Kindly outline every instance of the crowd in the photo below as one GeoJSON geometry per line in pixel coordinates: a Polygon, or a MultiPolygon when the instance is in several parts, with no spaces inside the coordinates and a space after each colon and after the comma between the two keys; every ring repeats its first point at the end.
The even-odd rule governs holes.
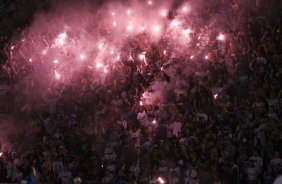
{"type": "MultiPolygon", "coordinates": [[[[61,86],[46,91],[39,95],[28,98],[23,93],[33,94],[32,89],[36,88],[37,80],[21,81],[21,76],[13,74],[9,62],[2,62],[1,80],[1,115],[14,113],[23,118],[32,119],[39,129],[33,148],[25,150],[2,151],[0,155],[0,182],[43,183],[60,183],[64,184],[95,183],[111,184],[134,183],[146,184],[150,183],[189,184],[237,184],[241,183],[254,184],[271,184],[282,172],[282,125],[281,121],[282,97],[282,48],[282,28],[281,11],[273,13],[273,6],[282,6],[274,1],[268,4],[256,0],[257,8],[244,10],[239,1],[223,1],[208,1],[208,8],[202,10],[201,15],[208,17],[216,12],[224,16],[226,30],[228,30],[228,42],[220,47],[214,43],[207,44],[204,49],[211,51],[208,63],[201,75],[190,74],[184,85],[177,85],[176,89],[167,92],[161,102],[150,104],[140,104],[140,98],[153,81],[162,81],[170,84],[175,83],[167,73],[174,66],[179,73],[189,58],[181,60],[175,65],[168,64],[167,57],[163,54],[162,43],[148,47],[147,54],[148,66],[140,68],[142,64],[124,61],[115,66],[103,81],[86,68],[83,72],[77,74],[71,85],[61,86]],[[240,21],[240,26],[232,26],[240,21]]],[[[145,38],[141,37],[127,44],[134,50],[144,50],[145,38]]],[[[4,36],[0,35],[0,43],[5,45],[4,36]]]]}

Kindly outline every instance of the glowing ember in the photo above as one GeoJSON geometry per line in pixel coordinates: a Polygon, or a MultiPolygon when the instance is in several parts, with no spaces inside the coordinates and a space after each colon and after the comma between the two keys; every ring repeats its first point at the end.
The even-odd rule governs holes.
{"type": "Polygon", "coordinates": [[[61,77],[61,76],[55,69],[55,77],[58,81],[61,77]]]}
{"type": "Polygon", "coordinates": [[[158,177],[157,180],[159,182],[162,184],[164,184],[166,182],[162,179],[164,178],[158,177]]]}
{"type": "Polygon", "coordinates": [[[220,33],[217,38],[219,41],[225,41],[225,35],[221,33],[220,33]]]}

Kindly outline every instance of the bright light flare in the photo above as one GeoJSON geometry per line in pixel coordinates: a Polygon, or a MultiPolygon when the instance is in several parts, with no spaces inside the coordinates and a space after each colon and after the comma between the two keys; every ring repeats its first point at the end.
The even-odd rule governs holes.
{"type": "Polygon", "coordinates": [[[107,68],[104,68],[103,72],[104,70],[104,73],[108,73],[108,72],[107,68]]]}
{"type": "Polygon", "coordinates": [[[182,12],[185,13],[187,13],[189,11],[189,7],[187,6],[183,6],[182,8],[182,12]]]}
{"type": "Polygon", "coordinates": [[[225,41],[225,35],[221,33],[220,33],[217,38],[219,41],[225,41]]]}
{"type": "Polygon", "coordinates": [[[192,30],[189,28],[186,29],[182,31],[184,36],[187,37],[188,37],[191,32],[192,34],[192,30]]]}
{"type": "Polygon", "coordinates": [[[129,10],[131,9],[127,10],[127,14],[130,15],[131,14],[131,10],[129,10]]]}
{"type": "Polygon", "coordinates": [[[119,55],[115,58],[118,60],[120,60],[120,56],[119,55]]]}
{"type": "Polygon", "coordinates": [[[84,60],[85,59],[85,55],[83,54],[81,54],[80,57],[81,60],[84,60]]]}
{"type": "Polygon", "coordinates": [[[148,5],[152,5],[154,3],[152,1],[148,1],[147,3],[148,5]]]}
{"type": "Polygon", "coordinates": [[[103,43],[99,43],[98,46],[99,49],[101,50],[103,48],[104,44],[103,43]]]}
{"type": "Polygon", "coordinates": [[[63,46],[65,43],[67,37],[67,33],[66,32],[62,32],[64,33],[59,34],[55,41],[55,44],[58,46],[63,46]]]}
{"type": "Polygon", "coordinates": [[[3,152],[0,152],[0,157],[4,156],[3,155],[3,152]]]}
{"type": "Polygon", "coordinates": [[[161,9],[160,14],[162,17],[166,17],[167,15],[167,10],[162,10],[161,9]]]}
{"type": "Polygon", "coordinates": [[[152,124],[155,124],[153,125],[157,124],[157,122],[155,118],[152,122],[152,124]]]}
{"type": "Polygon", "coordinates": [[[117,24],[117,22],[115,20],[113,23],[113,26],[116,26],[117,24]]]}
{"type": "Polygon", "coordinates": [[[157,181],[160,182],[162,184],[166,183],[165,182],[163,178],[159,177],[158,176],[157,181]]]}
{"type": "Polygon", "coordinates": [[[143,106],[144,105],[142,101],[140,101],[139,104],[141,106],[143,106]]]}
{"type": "Polygon", "coordinates": [[[210,58],[209,54],[205,56],[205,59],[208,60],[210,58]]]}
{"type": "Polygon", "coordinates": [[[178,20],[177,19],[173,20],[170,24],[170,28],[174,28],[180,25],[181,22],[178,20]]]}
{"type": "Polygon", "coordinates": [[[42,53],[42,55],[46,55],[47,51],[48,50],[43,50],[42,53]]]}
{"type": "Polygon", "coordinates": [[[215,100],[218,98],[218,94],[216,94],[214,95],[213,96],[215,100]]]}
{"type": "Polygon", "coordinates": [[[59,73],[55,70],[55,77],[58,81],[61,77],[61,74],[59,73]]]}
{"type": "Polygon", "coordinates": [[[142,61],[146,59],[145,54],[146,56],[146,52],[142,52],[144,53],[139,54],[139,59],[142,61]]]}
{"type": "Polygon", "coordinates": [[[161,29],[159,25],[155,25],[152,27],[152,31],[155,33],[159,33],[161,29]]]}
{"type": "Polygon", "coordinates": [[[194,57],[194,55],[190,56],[190,59],[193,59],[194,57]]]}
{"type": "Polygon", "coordinates": [[[99,62],[99,63],[96,64],[97,69],[98,68],[100,68],[104,65],[103,64],[99,62]]]}
{"type": "Polygon", "coordinates": [[[32,62],[33,61],[31,57],[29,60],[29,62],[32,62]]]}
{"type": "Polygon", "coordinates": [[[56,64],[58,63],[58,60],[56,59],[52,62],[56,64]]]}

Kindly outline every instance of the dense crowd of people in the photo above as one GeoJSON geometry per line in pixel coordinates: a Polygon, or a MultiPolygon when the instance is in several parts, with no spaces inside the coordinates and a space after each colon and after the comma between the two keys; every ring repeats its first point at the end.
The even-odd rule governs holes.
{"type": "MultiPolygon", "coordinates": [[[[146,35],[142,35],[127,44],[130,50],[137,51],[147,49],[146,59],[149,65],[145,67],[137,62],[128,62],[124,59],[104,77],[96,76],[86,68],[75,76],[71,84],[66,86],[57,86],[39,94],[35,93],[37,79],[21,80],[21,72],[13,72],[13,66],[3,58],[7,55],[3,50],[0,88],[1,100],[0,109],[3,116],[13,113],[24,119],[31,119],[38,128],[33,148],[9,151],[0,150],[0,181],[7,182],[38,183],[60,183],[64,184],[95,183],[111,184],[134,183],[146,184],[150,183],[189,184],[237,184],[241,183],[254,184],[258,183],[271,184],[282,172],[282,125],[281,121],[282,97],[282,33],[281,11],[275,12],[273,7],[282,5],[277,0],[267,4],[258,0],[255,8],[244,10],[239,1],[209,1],[207,8],[203,10],[199,15],[208,17],[216,13],[224,16],[228,41],[220,47],[212,42],[203,48],[210,51],[207,65],[186,77],[183,69],[190,58],[177,59],[177,64],[171,64],[163,53],[163,43],[147,47],[146,35]],[[185,76],[185,83],[165,92],[162,100],[151,104],[140,104],[140,98],[145,91],[153,93],[149,87],[155,81],[164,82],[173,86],[173,78],[168,74],[172,69],[180,76],[185,76]],[[240,26],[233,27],[240,21],[240,26]]],[[[5,47],[5,36],[0,35],[1,46],[5,47]]],[[[205,29],[216,29],[211,26],[205,29]]],[[[195,60],[201,60],[196,56],[195,60]]]]}

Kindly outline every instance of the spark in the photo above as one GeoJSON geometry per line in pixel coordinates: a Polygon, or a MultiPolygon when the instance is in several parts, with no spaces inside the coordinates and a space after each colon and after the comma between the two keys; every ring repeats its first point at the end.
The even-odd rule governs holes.
{"type": "Polygon", "coordinates": [[[52,62],[56,64],[58,63],[58,60],[56,59],[52,62]]]}
{"type": "Polygon", "coordinates": [[[61,76],[55,69],[55,76],[58,81],[61,77],[61,76]]]}
{"type": "Polygon", "coordinates": [[[163,67],[161,67],[162,72],[163,71],[163,67]]]}
{"type": "Polygon", "coordinates": [[[130,15],[131,14],[131,10],[127,10],[127,14],[130,15]]]}
{"type": "Polygon", "coordinates": [[[154,125],[158,122],[156,120],[155,118],[152,122],[154,125]]]}
{"type": "Polygon", "coordinates": [[[158,177],[157,180],[159,182],[162,184],[164,184],[166,182],[162,179],[164,178],[158,177]]]}
{"type": "Polygon", "coordinates": [[[216,94],[214,95],[213,96],[215,100],[218,98],[218,94],[216,94]]]}
{"type": "Polygon", "coordinates": [[[190,56],[190,59],[193,59],[194,57],[194,55],[190,56]]]}
{"type": "Polygon", "coordinates": [[[141,100],[139,103],[140,106],[143,106],[143,102],[141,100]]]}
{"type": "Polygon", "coordinates": [[[167,53],[166,49],[165,51],[164,49],[163,54],[166,55],[167,53]]]}
{"type": "Polygon", "coordinates": [[[0,152],[0,157],[4,156],[3,155],[3,152],[0,152]]]}
{"type": "Polygon", "coordinates": [[[113,26],[116,26],[117,24],[117,22],[115,20],[113,23],[113,26]]]}
{"type": "Polygon", "coordinates": [[[15,46],[11,46],[10,49],[13,50],[15,46]]]}
{"type": "Polygon", "coordinates": [[[113,49],[110,53],[112,56],[114,54],[114,50],[113,49]]]}
{"type": "Polygon", "coordinates": [[[33,61],[31,57],[29,60],[29,62],[32,62],[33,61]]]}
{"type": "Polygon", "coordinates": [[[219,41],[225,41],[225,35],[221,33],[220,33],[217,38],[219,41]]]}
{"type": "Polygon", "coordinates": [[[209,59],[209,55],[206,55],[205,58],[207,61],[209,59]]]}

